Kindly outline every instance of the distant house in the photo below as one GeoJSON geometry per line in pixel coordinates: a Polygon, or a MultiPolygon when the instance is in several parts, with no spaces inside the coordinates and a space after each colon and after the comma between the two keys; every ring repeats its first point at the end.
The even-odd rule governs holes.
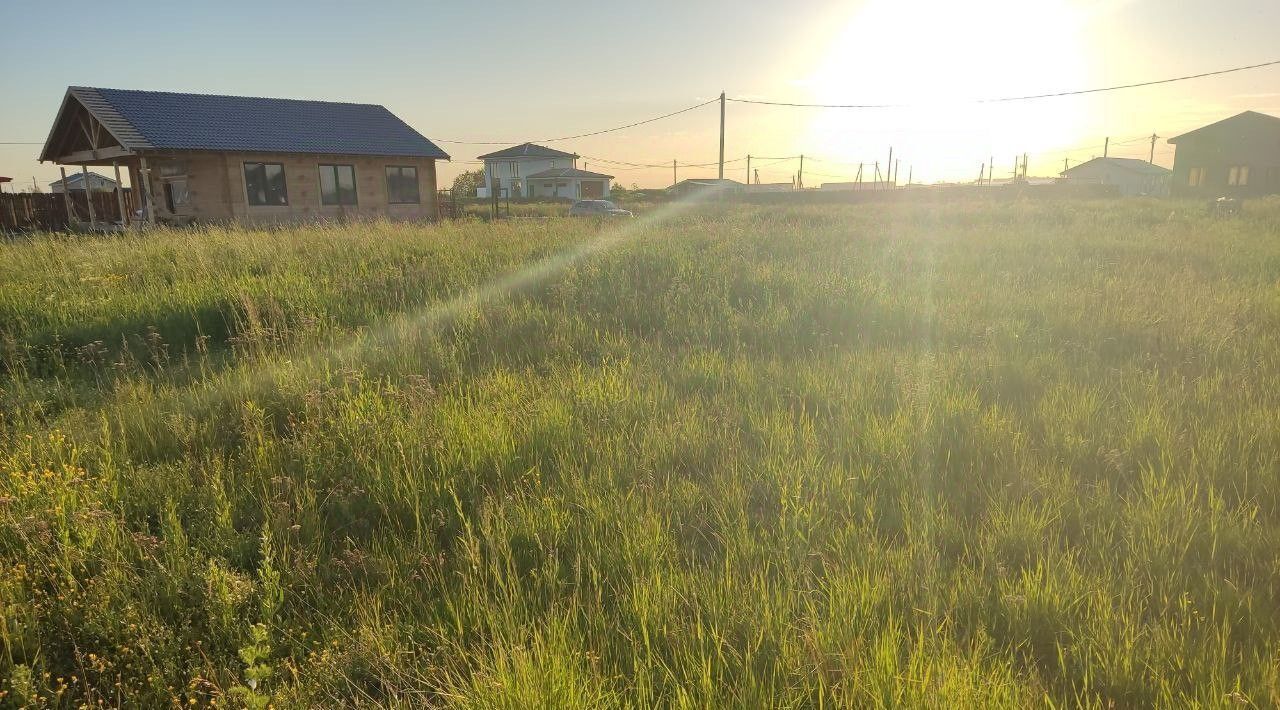
{"type": "Polygon", "coordinates": [[[889,181],[881,181],[870,180],[859,182],[853,181],[821,183],[818,189],[824,191],[850,191],[873,190],[885,190],[894,189],[895,185],[889,181]]]}
{"type": "Polygon", "coordinates": [[[1117,186],[1121,195],[1130,196],[1142,195],[1163,196],[1168,195],[1170,170],[1139,159],[1108,157],[1099,157],[1069,168],[1060,174],[1068,183],[1100,184],[1117,186]]]}
{"type": "Polygon", "coordinates": [[[790,182],[778,182],[774,183],[749,183],[744,186],[745,192],[789,192],[796,189],[794,184],[790,182]]]}
{"type": "MultiPolygon", "coordinates": [[[[49,184],[50,192],[55,193],[61,193],[65,190],[78,191],[84,191],[84,172],[76,172],[67,176],[64,187],[64,181],[60,179],[49,184]]],[[[116,181],[94,172],[88,172],[90,191],[95,192],[114,192],[117,187],[116,181]]]]}
{"type": "Polygon", "coordinates": [[[380,105],[78,87],[69,87],[39,159],[65,165],[126,167],[132,184],[139,188],[144,220],[170,222],[235,220],[254,223],[375,216],[405,219],[428,219],[436,217],[436,161],[450,156],[380,105]]]}
{"type": "Polygon", "coordinates": [[[711,192],[734,193],[742,193],[746,187],[743,183],[730,179],[685,179],[665,189],[667,193],[675,197],[687,197],[711,192]]]}
{"type": "Polygon", "coordinates": [[[579,155],[530,143],[525,143],[479,156],[484,162],[485,184],[478,189],[478,197],[490,197],[495,184],[500,192],[500,196],[513,197],[538,197],[580,199],[598,199],[610,196],[612,176],[578,169],[576,164],[579,155]]]}
{"type": "Polygon", "coordinates": [[[1176,148],[1171,190],[1178,195],[1220,196],[1225,195],[1249,196],[1280,193],[1280,118],[1252,111],[1247,111],[1169,139],[1176,148]]]}

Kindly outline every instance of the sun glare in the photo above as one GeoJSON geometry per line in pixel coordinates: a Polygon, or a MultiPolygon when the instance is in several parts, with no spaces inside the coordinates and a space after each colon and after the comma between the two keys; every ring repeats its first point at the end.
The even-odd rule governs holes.
{"type": "Polygon", "coordinates": [[[996,177],[1012,172],[1013,155],[1068,146],[1081,139],[1074,128],[1082,124],[1085,102],[1055,99],[1001,104],[964,103],[974,99],[1033,94],[1087,85],[1088,65],[1082,42],[1083,13],[1064,0],[988,0],[974,4],[934,0],[872,0],[847,19],[817,66],[800,84],[815,102],[843,104],[911,104],[903,108],[855,110],[815,110],[808,127],[807,143],[846,163],[840,170],[852,174],[858,162],[886,161],[889,146],[902,161],[900,180],[907,179],[907,164],[914,166],[916,179],[965,179],[976,176],[980,163],[995,155],[996,177]]]}

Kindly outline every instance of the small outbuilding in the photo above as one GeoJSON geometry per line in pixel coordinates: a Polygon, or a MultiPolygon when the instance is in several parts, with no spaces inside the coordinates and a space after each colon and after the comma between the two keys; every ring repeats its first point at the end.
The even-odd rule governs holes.
{"type": "Polygon", "coordinates": [[[610,197],[610,187],[613,176],[575,168],[552,168],[529,175],[527,179],[527,193],[529,197],[545,198],[602,199],[610,197]]]}
{"type": "Polygon", "coordinates": [[[1122,196],[1168,196],[1170,170],[1139,159],[1111,157],[1098,157],[1069,168],[1060,174],[1066,182],[1080,184],[1099,184],[1116,186],[1122,196]]]}
{"type": "Polygon", "coordinates": [[[1280,193],[1280,118],[1253,111],[1247,111],[1169,139],[1176,148],[1172,180],[1173,193],[1177,195],[1210,197],[1225,196],[1252,196],[1280,193]]]}
{"type": "Polygon", "coordinates": [[[707,178],[709,179],[687,179],[679,181],[666,189],[667,193],[673,197],[680,198],[716,193],[723,194],[736,194],[744,192],[746,186],[739,181],[728,179],[707,178]]]}
{"type": "Polygon", "coordinates": [[[397,219],[434,219],[437,215],[435,161],[450,159],[444,151],[380,105],[83,87],[68,88],[39,160],[80,167],[81,176],[89,166],[113,166],[118,184],[120,169],[128,170],[131,185],[138,187],[142,219],[147,222],[236,221],[263,223],[359,217],[385,217],[397,219]]]}

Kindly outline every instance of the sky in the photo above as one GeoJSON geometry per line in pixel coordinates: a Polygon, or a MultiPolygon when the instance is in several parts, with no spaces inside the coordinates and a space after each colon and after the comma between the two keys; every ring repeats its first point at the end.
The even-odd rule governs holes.
{"type": "MultiPolygon", "coordinates": [[[[1015,157],[1027,153],[1031,175],[1056,175],[1064,163],[1101,155],[1104,138],[1112,138],[1111,155],[1147,158],[1152,134],[1159,135],[1154,160],[1171,166],[1173,151],[1164,138],[1248,109],[1280,115],[1280,66],[1148,88],[1005,104],[973,104],[972,100],[1073,90],[1159,79],[1279,59],[1280,0],[799,0],[787,3],[696,0],[619,3],[395,2],[123,2],[113,4],[0,0],[0,172],[21,188],[58,179],[57,167],[36,162],[41,145],[10,145],[44,141],[67,86],[74,85],[382,103],[454,157],[438,171],[442,185],[499,145],[471,145],[450,140],[518,143],[615,127],[689,107],[719,96],[803,103],[911,104],[889,109],[820,109],[728,103],[726,115],[726,177],[745,180],[748,153],[762,182],[790,182],[804,153],[804,184],[850,180],[862,162],[867,176],[895,150],[900,181],[974,180],[981,165],[994,158],[996,179],[1010,175],[1015,157]]],[[[580,167],[612,174],[622,186],[662,187],[672,183],[671,161],[693,164],[717,161],[719,112],[715,104],[635,128],[547,145],[581,154],[580,167]],[[636,169],[618,162],[663,165],[636,169]]],[[[713,166],[677,168],[678,178],[716,176],[713,166]]]]}

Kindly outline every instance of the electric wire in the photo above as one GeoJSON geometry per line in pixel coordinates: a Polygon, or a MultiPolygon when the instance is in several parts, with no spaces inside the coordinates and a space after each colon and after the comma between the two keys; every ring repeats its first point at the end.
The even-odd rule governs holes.
{"type": "MultiPolygon", "coordinates": [[[[1064,91],[1038,94],[949,102],[939,102],[943,104],[979,104],[1002,103],[1091,94],[1166,84],[1280,65],[1280,59],[1271,61],[1219,70],[1169,78],[1087,89],[1064,91]]],[[[828,104],[793,102],[736,98],[726,98],[727,101],[746,104],[808,108],[841,109],[870,109],[903,108],[916,106],[939,105],[939,103],[923,104],[918,103],[874,104],[828,104]]]]}
{"type": "Polygon", "coordinates": [[[710,105],[719,101],[718,97],[708,101],[658,116],[615,127],[568,136],[552,137],[519,141],[504,140],[500,141],[484,141],[453,139],[433,138],[431,140],[438,142],[465,145],[509,145],[527,143],[543,143],[570,140],[611,133],[647,124],[689,112],[710,105]]]}

